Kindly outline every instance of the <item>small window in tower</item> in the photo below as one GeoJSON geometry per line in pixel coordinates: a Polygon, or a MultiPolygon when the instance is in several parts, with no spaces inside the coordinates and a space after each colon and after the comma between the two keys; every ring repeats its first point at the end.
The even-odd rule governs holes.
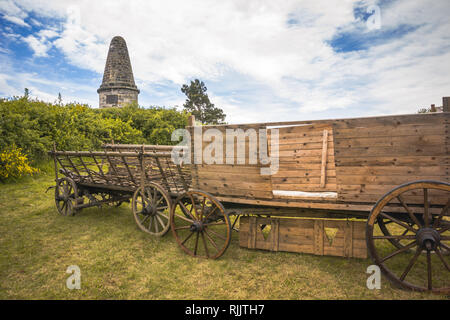
{"type": "Polygon", "coordinates": [[[107,95],[106,98],[106,103],[109,104],[117,104],[118,102],[118,95],[107,95]]]}

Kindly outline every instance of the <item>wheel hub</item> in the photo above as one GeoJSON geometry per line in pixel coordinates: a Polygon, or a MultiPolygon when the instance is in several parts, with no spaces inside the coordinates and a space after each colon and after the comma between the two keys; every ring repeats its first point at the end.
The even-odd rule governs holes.
{"type": "Polygon", "coordinates": [[[143,213],[147,215],[152,215],[152,216],[156,215],[157,210],[156,206],[150,205],[146,206],[145,206],[143,210],[143,213]]]}
{"type": "Polygon", "coordinates": [[[204,228],[203,224],[199,221],[195,221],[190,227],[190,231],[195,232],[199,232],[203,230],[204,228]]]}
{"type": "Polygon", "coordinates": [[[419,246],[420,246],[429,251],[435,250],[438,245],[439,245],[440,241],[440,234],[435,229],[431,228],[422,228],[417,232],[416,236],[416,240],[419,246]]]}

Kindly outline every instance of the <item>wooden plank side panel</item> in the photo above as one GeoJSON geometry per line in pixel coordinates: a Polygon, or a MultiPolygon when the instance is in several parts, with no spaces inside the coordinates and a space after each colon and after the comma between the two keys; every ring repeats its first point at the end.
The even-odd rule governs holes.
{"type": "MultiPolygon", "coordinates": [[[[202,127],[203,133],[207,129],[216,129],[223,134],[223,157],[219,164],[207,164],[203,158],[203,164],[195,164],[195,168],[192,172],[193,180],[197,188],[217,196],[268,199],[272,199],[272,189],[270,177],[261,175],[261,168],[263,167],[259,162],[259,150],[250,154],[249,141],[249,136],[244,139],[245,146],[244,147],[245,153],[242,157],[238,157],[238,139],[233,138],[233,141],[227,141],[226,136],[226,127],[202,127]],[[234,146],[234,157],[227,158],[226,152],[231,146],[234,146]],[[255,164],[249,160],[253,157],[258,160],[255,164]]],[[[249,126],[242,126],[238,129],[245,131],[249,129],[255,130],[256,136],[256,142],[259,148],[259,129],[265,129],[264,126],[255,127],[249,126]]],[[[202,142],[202,152],[213,142],[202,142]]],[[[212,156],[215,156],[215,152],[212,152],[212,156]]]]}
{"type": "MultiPolygon", "coordinates": [[[[448,129],[445,124],[449,122],[449,115],[442,114],[437,116],[429,117],[396,117],[381,119],[373,122],[355,119],[334,123],[334,133],[336,177],[338,200],[352,202],[374,202],[391,189],[399,185],[410,181],[427,179],[442,181],[448,181],[449,172],[448,151],[445,142],[448,137],[448,129]]],[[[411,195],[410,200],[416,202],[415,198],[411,195]]]]}
{"type": "Polygon", "coordinates": [[[253,217],[240,217],[240,227],[239,242],[241,247],[274,251],[283,251],[324,255],[361,258],[367,258],[367,251],[365,239],[365,222],[361,221],[335,220],[307,219],[267,218],[253,217]],[[261,225],[271,226],[271,230],[266,238],[262,235],[261,225]],[[329,230],[334,230],[333,237],[330,236],[329,230]]]}
{"type": "Polygon", "coordinates": [[[272,186],[274,190],[305,191],[305,192],[320,191],[336,191],[336,175],[334,159],[334,147],[332,127],[329,125],[310,126],[298,126],[279,128],[279,169],[277,173],[272,176],[272,186]]]}

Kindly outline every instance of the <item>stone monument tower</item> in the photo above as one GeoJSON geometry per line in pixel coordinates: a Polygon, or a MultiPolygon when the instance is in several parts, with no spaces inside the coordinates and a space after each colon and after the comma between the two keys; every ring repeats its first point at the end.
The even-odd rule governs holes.
{"type": "Polygon", "coordinates": [[[107,57],[102,83],[100,87],[97,91],[99,95],[99,108],[114,107],[121,107],[129,103],[138,102],[138,95],[140,91],[138,90],[134,80],[131,64],[125,40],[119,36],[115,36],[111,41],[107,57]]]}

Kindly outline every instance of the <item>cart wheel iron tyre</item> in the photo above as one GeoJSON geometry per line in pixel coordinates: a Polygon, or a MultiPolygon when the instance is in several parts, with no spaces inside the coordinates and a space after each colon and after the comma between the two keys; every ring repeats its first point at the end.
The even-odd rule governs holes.
{"type": "Polygon", "coordinates": [[[367,221],[366,238],[368,250],[373,261],[378,265],[385,276],[393,283],[405,289],[416,291],[429,291],[440,294],[450,294],[450,218],[448,214],[450,203],[450,183],[426,180],[407,183],[395,188],[383,196],[374,206],[367,221]],[[391,204],[395,204],[404,212],[393,212],[391,204]],[[373,227],[381,222],[380,233],[373,227]],[[405,199],[411,199],[413,196],[416,200],[408,204],[405,199]],[[391,230],[386,230],[389,224],[391,230]]]}
{"type": "Polygon", "coordinates": [[[172,205],[170,197],[164,189],[159,185],[155,183],[150,182],[143,187],[139,187],[134,193],[132,200],[132,211],[137,224],[141,230],[155,236],[162,236],[166,234],[170,227],[170,221],[169,217],[172,205]]]}
{"type": "Polygon", "coordinates": [[[62,215],[67,216],[71,216],[75,214],[76,210],[76,206],[79,200],[78,195],[78,190],[75,182],[71,178],[65,177],[57,180],[56,184],[55,193],[55,202],[58,212],[62,215]]]}
{"type": "Polygon", "coordinates": [[[176,240],[180,247],[189,255],[196,257],[212,259],[216,259],[223,255],[230,243],[231,239],[231,225],[229,217],[223,206],[214,196],[202,191],[192,190],[181,195],[176,199],[171,211],[170,217],[171,223],[171,229],[176,240]]]}

